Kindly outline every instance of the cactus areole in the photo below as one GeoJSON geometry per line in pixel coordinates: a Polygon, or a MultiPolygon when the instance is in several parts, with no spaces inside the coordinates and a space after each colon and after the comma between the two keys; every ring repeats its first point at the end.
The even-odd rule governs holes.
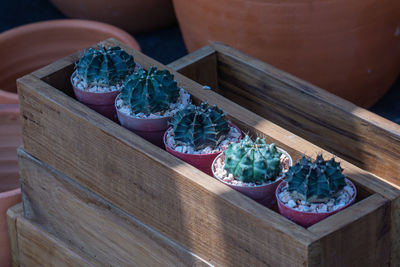
{"type": "Polygon", "coordinates": [[[225,159],[224,169],[233,174],[234,178],[243,182],[249,183],[252,182],[257,184],[261,184],[264,182],[273,182],[281,174],[282,170],[280,159],[282,153],[278,151],[275,145],[266,143],[265,139],[258,138],[253,142],[249,136],[247,136],[238,143],[233,143],[229,144],[228,149],[224,151],[225,159]]]}
{"type": "Polygon", "coordinates": [[[223,112],[215,106],[209,106],[207,103],[203,102],[200,106],[190,105],[186,108],[177,112],[173,117],[170,123],[176,144],[179,145],[191,145],[195,150],[199,150],[209,146],[215,148],[219,145],[221,141],[225,140],[229,134],[230,128],[223,112]]]}
{"type": "Polygon", "coordinates": [[[85,80],[89,86],[97,86],[106,87],[117,84],[122,83],[125,78],[134,71],[136,64],[133,57],[117,46],[108,48],[102,46],[98,49],[91,48],[87,49],[76,65],[76,72],[80,79],[85,80]]]}
{"type": "Polygon", "coordinates": [[[129,76],[123,86],[120,97],[124,104],[129,105],[133,114],[143,113],[143,114],[148,115],[159,112],[163,113],[169,109],[171,103],[176,103],[180,95],[180,90],[178,87],[173,75],[167,70],[159,70],[155,67],[151,67],[148,71],[141,69],[137,72],[129,76]]]}
{"type": "Polygon", "coordinates": [[[289,170],[286,175],[286,182],[289,184],[287,189],[295,199],[303,200],[309,203],[326,203],[338,193],[346,185],[345,176],[342,174],[343,170],[340,166],[340,163],[335,162],[334,158],[328,161],[324,160],[322,155],[318,155],[315,161],[312,161],[311,159],[304,156],[293,166],[289,170]]]}

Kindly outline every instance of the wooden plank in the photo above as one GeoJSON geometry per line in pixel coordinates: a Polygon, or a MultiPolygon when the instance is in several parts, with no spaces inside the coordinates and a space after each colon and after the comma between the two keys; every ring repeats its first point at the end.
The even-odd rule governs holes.
{"type": "Polygon", "coordinates": [[[69,178],[46,164],[39,161],[20,149],[18,152],[20,165],[21,181],[23,192],[25,216],[42,226],[46,231],[72,246],[91,259],[98,265],[117,266],[211,266],[211,265],[159,233],[151,229],[135,218],[127,214],[85,188],[74,182],[69,178]]]}
{"type": "MultiPolygon", "coordinates": [[[[21,102],[25,149],[43,161],[48,163],[120,208],[206,259],[212,259],[218,264],[241,264],[258,263],[302,265],[304,263],[318,262],[318,257],[303,247],[318,246],[315,242],[315,235],[250,200],[140,138],[68,97],[71,88],[55,88],[33,76],[26,76],[18,81],[21,102]],[[202,236],[212,237],[215,244],[204,243],[202,236]],[[230,251],[235,255],[224,255],[223,251],[230,251]],[[233,235],[237,229],[241,229],[238,235],[233,235]],[[269,239],[268,245],[262,242],[269,239]]],[[[288,150],[296,159],[303,153],[315,157],[318,152],[329,153],[316,146],[209,90],[203,90],[202,86],[180,75],[175,73],[178,83],[186,89],[197,99],[203,99],[222,108],[240,127],[253,133],[267,136],[268,140],[288,150]]],[[[379,193],[391,200],[399,199],[399,191],[389,186],[377,177],[342,160],[347,173],[364,193],[379,193]]],[[[163,66],[158,63],[137,52],[135,59],[147,69],[150,65],[163,66]]],[[[62,72],[55,64],[53,73],[62,72]]]]}
{"type": "Polygon", "coordinates": [[[391,237],[390,232],[391,227],[390,220],[390,202],[378,194],[374,194],[363,200],[342,211],[340,215],[336,214],[308,228],[318,236],[322,247],[322,266],[389,266],[390,256],[391,237]]]}
{"type": "Polygon", "coordinates": [[[22,203],[20,203],[12,207],[7,210],[7,221],[8,229],[10,240],[10,247],[12,260],[11,263],[13,267],[15,267],[19,266],[19,253],[18,244],[17,227],[16,222],[18,217],[23,215],[22,214],[23,210],[22,207],[22,203]]]}
{"type": "Polygon", "coordinates": [[[396,185],[400,186],[400,166],[398,162],[400,158],[400,126],[312,85],[256,59],[222,44],[217,43],[210,46],[217,51],[217,59],[219,87],[218,93],[304,138],[364,169],[373,173],[396,185]]]}

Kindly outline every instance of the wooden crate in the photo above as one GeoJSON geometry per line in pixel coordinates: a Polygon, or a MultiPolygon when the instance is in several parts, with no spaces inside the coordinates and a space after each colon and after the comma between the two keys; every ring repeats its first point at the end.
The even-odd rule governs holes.
{"type": "Polygon", "coordinates": [[[169,67],[183,74],[189,78],[201,84],[211,85],[214,91],[299,136],[335,154],[359,167],[372,173],[400,188],[400,125],[394,123],[300,79],[221,43],[216,43],[204,47],[170,64],[169,67]]]}
{"type": "MultiPolygon", "coordinates": [[[[273,211],[264,207],[178,159],[83,105],[74,99],[69,79],[78,56],[78,52],[18,80],[23,135],[24,149],[39,160],[46,163],[117,208],[140,221],[211,264],[233,266],[256,266],[260,265],[283,266],[387,266],[391,258],[393,266],[397,265],[399,254],[399,214],[400,192],[372,174],[341,159],[346,174],[357,186],[359,194],[356,204],[306,229],[295,224],[273,211]]],[[[196,101],[203,100],[217,105],[225,111],[230,119],[244,131],[263,136],[285,149],[296,159],[305,154],[315,158],[318,151],[328,156],[328,152],[238,105],[178,73],[173,72],[180,86],[188,90],[196,101]]],[[[22,187],[25,216],[40,221],[47,211],[34,201],[28,187],[22,187]]],[[[146,68],[151,66],[166,67],[159,63],[113,40],[107,40],[104,45],[119,45],[135,56],[135,60],[146,68]]],[[[43,227],[56,227],[48,221],[43,220],[43,227]]],[[[40,195],[41,190],[33,190],[40,195]]]]}

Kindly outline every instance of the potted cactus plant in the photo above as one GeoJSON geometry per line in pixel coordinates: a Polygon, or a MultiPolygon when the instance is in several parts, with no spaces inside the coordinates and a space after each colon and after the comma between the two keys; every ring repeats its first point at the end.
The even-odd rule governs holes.
{"type": "Polygon", "coordinates": [[[343,170],[333,157],[329,161],[325,161],[322,155],[318,155],[315,161],[304,156],[287,172],[285,180],[278,187],[276,191],[276,196],[278,200],[278,206],[281,214],[300,225],[308,227],[329,216],[351,205],[355,200],[357,192],[355,185],[342,174],[343,170]]]}
{"type": "Polygon", "coordinates": [[[210,106],[204,102],[199,106],[190,105],[186,108],[176,113],[173,117],[170,123],[171,127],[164,133],[164,144],[168,152],[212,176],[211,165],[216,156],[222,151],[226,149],[230,142],[238,142],[241,138],[241,132],[239,128],[231,123],[227,120],[224,113],[220,109],[215,106],[210,106]]]}
{"type": "Polygon", "coordinates": [[[134,58],[119,47],[114,47],[106,48],[102,46],[98,49],[90,48],[86,50],[76,65],[76,69],[71,77],[71,81],[76,98],[81,102],[105,116],[116,121],[116,113],[114,105],[115,99],[120,92],[122,84],[127,76],[140,68],[140,66],[134,62],[134,58]]]}
{"type": "Polygon", "coordinates": [[[215,158],[212,167],[214,177],[227,185],[266,206],[272,208],[276,202],[274,194],[277,187],[292,164],[292,159],[288,152],[282,149],[277,147],[273,144],[267,144],[265,139],[259,137],[254,141],[247,135],[238,143],[231,143],[227,149],[215,158]]]}
{"type": "Polygon", "coordinates": [[[190,95],[183,88],[179,88],[172,74],[167,70],[159,70],[155,67],[151,67],[148,71],[141,69],[127,78],[122,88],[121,93],[116,99],[115,104],[119,121],[122,125],[156,145],[163,147],[163,135],[168,127],[168,122],[175,113],[190,104],[190,95]]]}

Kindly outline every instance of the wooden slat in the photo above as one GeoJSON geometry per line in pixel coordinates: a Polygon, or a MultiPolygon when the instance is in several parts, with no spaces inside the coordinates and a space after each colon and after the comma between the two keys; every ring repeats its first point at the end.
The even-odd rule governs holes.
{"type": "MultiPolygon", "coordinates": [[[[303,248],[313,246],[317,252],[319,246],[315,244],[315,235],[251,201],[243,196],[147,142],[77,102],[72,100],[66,95],[33,76],[26,76],[18,81],[24,130],[24,144],[27,151],[65,173],[70,177],[94,191],[102,197],[206,259],[212,259],[219,264],[238,264],[261,263],[298,265],[308,261],[318,262],[318,254],[303,248]],[[203,241],[202,236],[212,237],[215,242],[211,245],[203,241]],[[222,251],[231,251],[230,255],[223,255],[222,251]],[[185,228],[185,232],[177,231],[185,228]],[[269,239],[268,244],[262,242],[269,239]]],[[[286,149],[297,159],[302,153],[315,157],[318,152],[329,153],[316,146],[209,90],[203,90],[202,86],[180,75],[175,73],[178,83],[190,92],[195,98],[205,100],[220,107],[243,129],[249,129],[252,133],[265,135],[269,140],[286,149]]],[[[392,201],[399,198],[399,191],[389,186],[378,178],[342,160],[347,173],[364,191],[377,192],[392,201]]],[[[137,52],[135,59],[147,69],[150,65],[163,66],[158,63],[137,52]]],[[[70,95],[70,87],[59,88],[70,95]]],[[[55,64],[52,73],[62,72],[55,64]]],[[[398,211],[392,210],[392,216],[398,215],[398,211]]]]}
{"type": "Polygon", "coordinates": [[[135,218],[127,214],[85,188],[74,182],[69,178],[46,164],[39,161],[21,149],[18,151],[25,212],[29,219],[39,224],[51,234],[68,243],[72,247],[76,248],[99,266],[211,266],[209,264],[192,253],[142,223],[135,218]]]}
{"type": "Polygon", "coordinates": [[[340,215],[336,214],[312,226],[308,229],[318,235],[322,248],[322,266],[328,266],[389,266],[390,258],[391,235],[390,234],[391,225],[390,220],[390,202],[378,194],[374,194],[363,200],[342,211],[340,215]]]}
{"type": "Polygon", "coordinates": [[[12,262],[11,263],[13,267],[15,267],[19,266],[19,255],[18,242],[17,227],[16,222],[18,217],[23,215],[22,214],[23,210],[22,207],[22,203],[20,203],[12,207],[7,210],[7,222],[10,241],[10,246],[12,262]]]}
{"type": "Polygon", "coordinates": [[[400,166],[398,162],[400,158],[400,126],[312,85],[225,45],[217,43],[211,46],[217,51],[219,88],[218,92],[237,103],[302,137],[370,172],[374,173],[392,183],[400,186],[400,166]]]}

